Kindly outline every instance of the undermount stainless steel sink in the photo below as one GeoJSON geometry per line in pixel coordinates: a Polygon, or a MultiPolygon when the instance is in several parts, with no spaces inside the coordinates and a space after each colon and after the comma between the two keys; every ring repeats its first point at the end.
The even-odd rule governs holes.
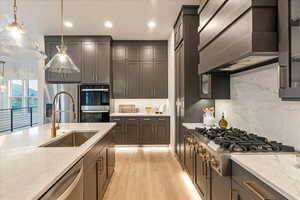
{"type": "Polygon", "coordinates": [[[54,141],[41,145],[40,147],[78,147],[85,143],[88,140],[98,132],[96,131],[74,131],[54,141]]]}

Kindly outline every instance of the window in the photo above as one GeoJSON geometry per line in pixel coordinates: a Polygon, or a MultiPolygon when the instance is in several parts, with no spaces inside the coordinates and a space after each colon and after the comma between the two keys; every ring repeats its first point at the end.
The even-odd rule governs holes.
{"type": "Polygon", "coordinates": [[[11,108],[16,108],[27,107],[38,106],[38,84],[37,80],[10,80],[9,83],[10,88],[9,99],[9,104],[11,108]]]}
{"type": "Polygon", "coordinates": [[[10,94],[9,99],[10,107],[14,108],[18,108],[23,107],[24,103],[23,99],[24,95],[24,81],[22,80],[11,80],[10,83],[10,94]]]}
{"type": "Polygon", "coordinates": [[[38,85],[37,80],[28,80],[28,89],[27,102],[27,106],[30,107],[34,106],[38,106],[38,85]]]}

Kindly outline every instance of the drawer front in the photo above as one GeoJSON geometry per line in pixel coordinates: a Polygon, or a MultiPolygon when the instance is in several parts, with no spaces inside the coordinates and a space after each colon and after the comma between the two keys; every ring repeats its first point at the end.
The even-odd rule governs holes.
{"type": "Polygon", "coordinates": [[[262,200],[260,199],[259,199],[248,192],[242,187],[234,181],[232,181],[231,199],[232,200],[262,200]]]}
{"type": "Polygon", "coordinates": [[[238,183],[243,189],[253,196],[260,200],[262,199],[275,200],[287,200],[286,198],[282,196],[267,185],[243,168],[237,164],[238,163],[233,162],[232,167],[232,179],[238,183]]]}
{"type": "MultiPolygon", "coordinates": [[[[202,13],[203,17],[200,16],[200,26],[201,30],[205,25],[205,28],[201,31],[200,36],[200,41],[199,48],[201,49],[209,43],[219,34],[223,31],[246,11],[251,7],[251,0],[242,0],[244,1],[236,0],[232,0],[228,1],[222,0],[210,0],[205,8],[202,13]],[[223,6],[215,16],[211,19],[211,15],[216,12],[218,8],[223,6]],[[206,25],[207,21],[212,20],[206,25]]],[[[251,27],[251,20],[248,21],[248,26],[251,27]]]]}
{"type": "Polygon", "coordinates": [[[216,13],[221,7],[224,3],[225,2],[229,0],[209,0],[205,7],[202,11],[199,16],[199,29],[201,30],[207,23],[216,13]]]}

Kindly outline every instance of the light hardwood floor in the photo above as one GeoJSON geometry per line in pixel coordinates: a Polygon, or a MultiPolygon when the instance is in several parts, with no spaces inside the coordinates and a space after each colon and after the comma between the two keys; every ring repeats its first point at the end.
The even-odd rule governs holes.
{"type": "Polygon", "coordinates": [[[104,200],[199,200],[200,198],[197,194],[192,184],[186,174],[181,168],[176,159],[167,147],[146,147],[142,148],[134,147],[119,147],[116,151],[116,169],[113,177],[105,195],[104,200]]]}

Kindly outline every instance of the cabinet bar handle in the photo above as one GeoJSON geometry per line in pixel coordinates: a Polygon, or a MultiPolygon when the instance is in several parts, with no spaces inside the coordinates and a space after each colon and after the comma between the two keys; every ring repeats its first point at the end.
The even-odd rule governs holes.
{"type": "Polygon", "coordinates": [[[132,118],[127,119],[130,121],[135,121],[137,119],[132,118]]]}
{"type": "Polygon", "coordinates": [[[151,119],[147,118],[142,119],[145,121],[149,121],[151,119]]]}
{"type": "Polygon", "coordinates": [[[253,182],[248,181],[244,181],[243,184],[252,192],[261,200],[267,200],[267,198],[266,198],[256,190],[256,189],[252,186],[256,184],[253,182]]]}

